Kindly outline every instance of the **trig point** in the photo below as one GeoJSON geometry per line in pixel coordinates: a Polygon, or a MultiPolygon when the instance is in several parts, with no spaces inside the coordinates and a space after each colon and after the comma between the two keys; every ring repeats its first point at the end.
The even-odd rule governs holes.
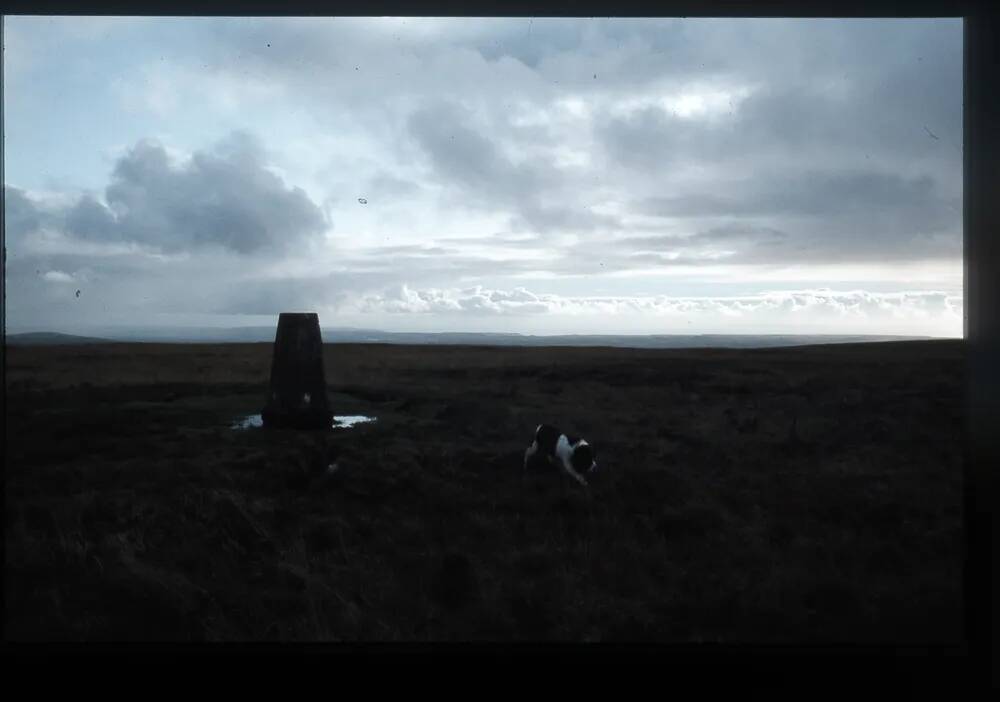
{"type": "Polygon", "coordinates": [[[268,398],[262,413],[263,427],[303,429],[325,429],[331,427],[332,417],[327,395],[322,352],[322,340],[317,313],[280,313],[273,352],[268,398]]]}

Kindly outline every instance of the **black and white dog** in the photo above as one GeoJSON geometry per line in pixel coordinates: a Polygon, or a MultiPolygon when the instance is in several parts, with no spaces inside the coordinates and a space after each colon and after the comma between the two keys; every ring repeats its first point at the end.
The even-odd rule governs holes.
{"type": "Polygon", "coordinates": [[[551,464],[565,469],[572,477],[586,487],[587,483],[582,474],[595,471],[597,467],[594,449],[583,439],[566,435],[553,426],[542,424],[537,427],[533,442],[525,451],[524,470],[528,470],[530,464],[541,458],[551,464]]]}

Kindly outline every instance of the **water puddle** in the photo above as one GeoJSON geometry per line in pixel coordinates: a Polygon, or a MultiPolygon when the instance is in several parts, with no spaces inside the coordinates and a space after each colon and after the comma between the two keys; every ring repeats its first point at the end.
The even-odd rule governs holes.
{"type": "Polygon", "coordinates": [[[375,417],[371,417],[362,415],[347,415],[343,416],[334,416],[332,427],[337,428],[350,428],[358,424],[376,421],[375,417]]]}
{"type": "MultiPolygon", "coordinates": [[[[376,418],[363,415],[341,415],[339,416],[334,416],[331,426],[333,428],[351,428],[359,424],[377,421],[376,418]]],[[[263,422],[260,414],[252,414],[244,417],[233,423],[231,428],[241,430],[263,427],[263,422]]]]}
{"type": "Polygon", "coordinates": [[[262,418],[260,414],[254,414],[237,421],[232,426],[233,429],[238,429],[243,430],[253,428],[258,428],[263,426],[262,418]]]}

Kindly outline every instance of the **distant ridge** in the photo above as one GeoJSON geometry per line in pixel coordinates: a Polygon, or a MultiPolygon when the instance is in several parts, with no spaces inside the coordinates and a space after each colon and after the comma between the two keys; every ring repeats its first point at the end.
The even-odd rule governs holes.
{"type": "Polygon", "coordinates": [[[52,332],[31,332],[6,335],[5,340],[8,345],[62,345],[93,344],[116,343],[111,339],[75,335],[52,332]]]}
{"type": "MultiPolygon", "coordinates": [[[[587,334],[542,336],[507,333],[444,332],[440,333],[396,332],[351,328],[329,328],[322,331],[323,343],[371,343],[421,345],[531,346],[599,346],[629,348],[763,348],[831,344],[926,340],[935,338],[924,336],[862,335],[752,335],[689,334],[683,335],[591,335],[587,334]]],[[[189,327],[183,328],[112,329],[97,330],[102,336],[85,336],[48,332],[37,332],[7,335],[8,344],[42,345],[126,342],[167,343],[257,343],[274,341],[275,327],[205,328],[189,327]]]]}
{"type": "Polygon", "coordinates": [[[895,341],[928,340],[933,337],[874,335],[731,335],[704,334],[700,335],[548,335],[542,336],[514,334],[468,333],[430,333],[384,332],[360,330],[332,330],[323,333],[326,343],[368,343],[514,346],[599,346],[633,348],[756,348],[826,344],[895,341]]]}

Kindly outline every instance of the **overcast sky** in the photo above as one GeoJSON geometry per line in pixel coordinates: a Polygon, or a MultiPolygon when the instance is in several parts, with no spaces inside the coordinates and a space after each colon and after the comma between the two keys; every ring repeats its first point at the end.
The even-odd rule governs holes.
{"type": "Polygon", "coordinates": [[[210,19],[7,17],[4,22],[5,202],[8,330],[76,330],[106,325],[270,325],[280,311],[318,311],[323,327],[350,326],[390,330],[555,333],[882,333],[962,335],[962,20],[210,19]]]}

